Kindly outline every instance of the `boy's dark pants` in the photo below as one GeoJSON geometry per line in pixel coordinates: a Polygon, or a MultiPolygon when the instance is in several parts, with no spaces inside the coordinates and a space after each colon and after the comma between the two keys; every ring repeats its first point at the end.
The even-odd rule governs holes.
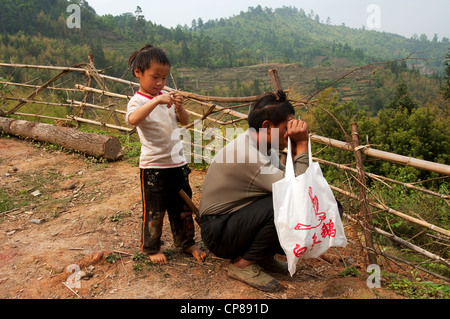
{"type": "Polygon", "coordinates": [[[203,241],[210,251],[219,257],[233,260],[239,256],[249,261],[261,261],[274,256],[276,254],[284,254],[280,245],[274,222],[274,213],[272,200],[272,196],[267,196],[256,201],[233,213],[220,216],[215,216],[211,218],[206,217],[202,217],[201,232],[203,241]]]}
{"type": "Polygon", "coordinates": [[[186,164],[184,167],[161,169],[141,169],[141,185],[143,205],[143,220],[141,240],[142,246],[142,250],[150,254],[154,254],[160,251],[162,230],[165,213],[167,211],[175,245],[176,247],[187,248],[195,244],[194,238],[195,230],[192,216],[192,212],[179,195],[179,190],[183,189],[190,198],[193,194],[189,184],[189,178],[190,170],[186,164]]]}

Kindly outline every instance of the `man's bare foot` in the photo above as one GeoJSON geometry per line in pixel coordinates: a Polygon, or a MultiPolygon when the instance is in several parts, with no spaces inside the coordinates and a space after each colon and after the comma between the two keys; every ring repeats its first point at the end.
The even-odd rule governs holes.
{"type": "Polygon", "coordinates": [[[206,253],[200,250],[196,245],[193,245],[189,247],[183,249],[183,252],[192,254],[192,255],[197,261],[202,262],[204,261],[206,257],[206,253]]]}
{"type": "Polygon", "coordinates": [[[149,255],[149,258],[153,263],[162,264],[160,265],[167,264],[167,259],[165,255],[160,251],[154,254],[149,255]]]}

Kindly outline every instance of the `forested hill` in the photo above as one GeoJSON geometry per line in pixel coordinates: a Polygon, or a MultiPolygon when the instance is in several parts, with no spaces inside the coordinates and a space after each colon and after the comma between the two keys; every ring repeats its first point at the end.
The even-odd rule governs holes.
{"type": "Polygon", "coordinates": [[[429,40],[422,36],[415,39],[409,39],[397,35],[328,24],[316,15],[306,15],[302,9],[287,7],[272,9],[259,6],[250,8],[236,16],[203,22],[201,18],[194,20],[192,24],[169,29],[144,19],[145,13],[136,8],[130,8],[131,12],[116,16],[109,15],[99,16],[87,1],[45,0],[3,0],[0,12],[0,61],[10,61],[18,63],[68,65],[84,61],[89,53],[94,53],[97,68],[109,67],[108,72],[112,75],[121,76],[126,69],[126,59],[132,52],[146,43],[152,43],[166,50],[175,66],[182,66],[204,68],[215,68],[245,66],[269,62],[282,62],[297,63],[306,67],[317,65],[332,65],[344,62],[348,64],[361,65],[375,61],[403,58],[414,52],[426,52],[424,57],[430,58],[428,66],[436,70],[441,67],[447,50],[450,45],[449,40],[445,38],[440,41],[436,38],[429,40]],[[68,13],[66,9],[71,2],[81,5],[81,28],[67,28],[68,13]]]}
{"type": "Polygon", "coordinates": [[[196,29],[216,39],[228,40],[238,47],[245,48],[259,59],[284,59],[297,62],[304,62],[305,66],[318,61],[312,57],[323,56],[331,58],[344,57],[354,62],[367,62],[380,59],[385,60],[403,58],[415,52],[426,52],[425,57],[444,57],[446,52],[450,45],[449,39],[445,38],[439,43],[437,36],[430,42],[424,34],[410,39],[395,34],[366,30],[363,26],[359,29],[350,28],[343,25],[339,26],[331,25],[329,18],[317,16],[313,13],[307,14],[301,9],[286,7],[276,9],[264,8],[258,6],[229,19],[223,19],[219,21],[197,22],[196,29]]]}

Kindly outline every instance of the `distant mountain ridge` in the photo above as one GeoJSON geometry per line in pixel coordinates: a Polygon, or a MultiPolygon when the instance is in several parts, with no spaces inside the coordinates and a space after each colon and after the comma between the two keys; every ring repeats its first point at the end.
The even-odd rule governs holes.
{"type": "Polygon", "coordinates": [[[427,66],[441,70],[443,60],[450,45],[448,39],[441,41],[422,39],[408,39],[399,35],[332,25],[320,22],[318,16],[307,16],[303,10],[292,7],[275,8],[249,7],[248,11],[232,17],[212,20],[205,22],[200,18],[194,20],[191,26],[179,26],[170,29],[145,20],[139,9],[134,13],[125,13],[119,16],[105,15],[99,17],[87,1],[45,0],[3,0],[0,15],[0,60],[22,62],[29,58],[33,63],[73,64],[79,62],[80,56],[84,59],[87,51],[93,51],[99,67],[109,67],[115,76],[123,74],[126,58],[135,50],[148,42],[161,47],[167,51],[174,65],[201,68],[225,68],[253,65],[270,62],[295,63],[307,67],[318,65],[335,65],[344,61],[353,65],[362,65],[373,62],[404,58],[415,52],[422,52],[415,56],[429,59],[427,66]],[[69,29],[66,24],[68,15],[67,8],[72,2],[81,6],[81,29],[69,29]]]}
{"type": "MultiPolygon", "coordinates": [[[[375,60],[385,60],[405,58],[411,54],[416,53],[415,57],[434,58],[443,58],[450,45],[449,39],[445,38],[439,43],[436,38],[429,42],[426,38],[409,39],[399,35],[383,32],[332,25],[320,22],[319,17],[307,16],[303,10],[292,7],[284,7],[276,9],[264,8],[257,6],[230,18],[204,22],[202,28],[197,25],[198,30],[216,39],[228,40],[238,47],[242,47],[254,52],[259,59],[264,59],[264,53],[271,58],[281,59],[288,58],[292,61],[300,61],[311,55],[322,55],[330,57],[346,57],[355,62],[371,62],[375,60]]],[[[433,65],[438,66],[443,62],[439,61],[433,65]]]]}

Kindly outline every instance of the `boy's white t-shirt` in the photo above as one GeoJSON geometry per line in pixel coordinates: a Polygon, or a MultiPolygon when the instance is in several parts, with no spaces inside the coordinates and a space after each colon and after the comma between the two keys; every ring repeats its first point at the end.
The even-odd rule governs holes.
{"type": "MultiPolygon", "coordinates": [[[[159,104],[147,117],[147,118],[137,125],[136,128],[142,145],[141,148],[139,167],[143,169],[154,168],[164,168],[181,167],[187,163],[184,156],[183,147],[180,138],[174,104],[169,109],[166,104],[159,104]]],[[[127,124],[132,125],[128,123],[128,118],[131,113],[143,105],[149,102],[152,98],[141,93],[137,92],[130,100],[127,107],[127,112],[125,118],[127,124]]],[[[162,91],[160,94],[166,93],[162,91]]]]}

